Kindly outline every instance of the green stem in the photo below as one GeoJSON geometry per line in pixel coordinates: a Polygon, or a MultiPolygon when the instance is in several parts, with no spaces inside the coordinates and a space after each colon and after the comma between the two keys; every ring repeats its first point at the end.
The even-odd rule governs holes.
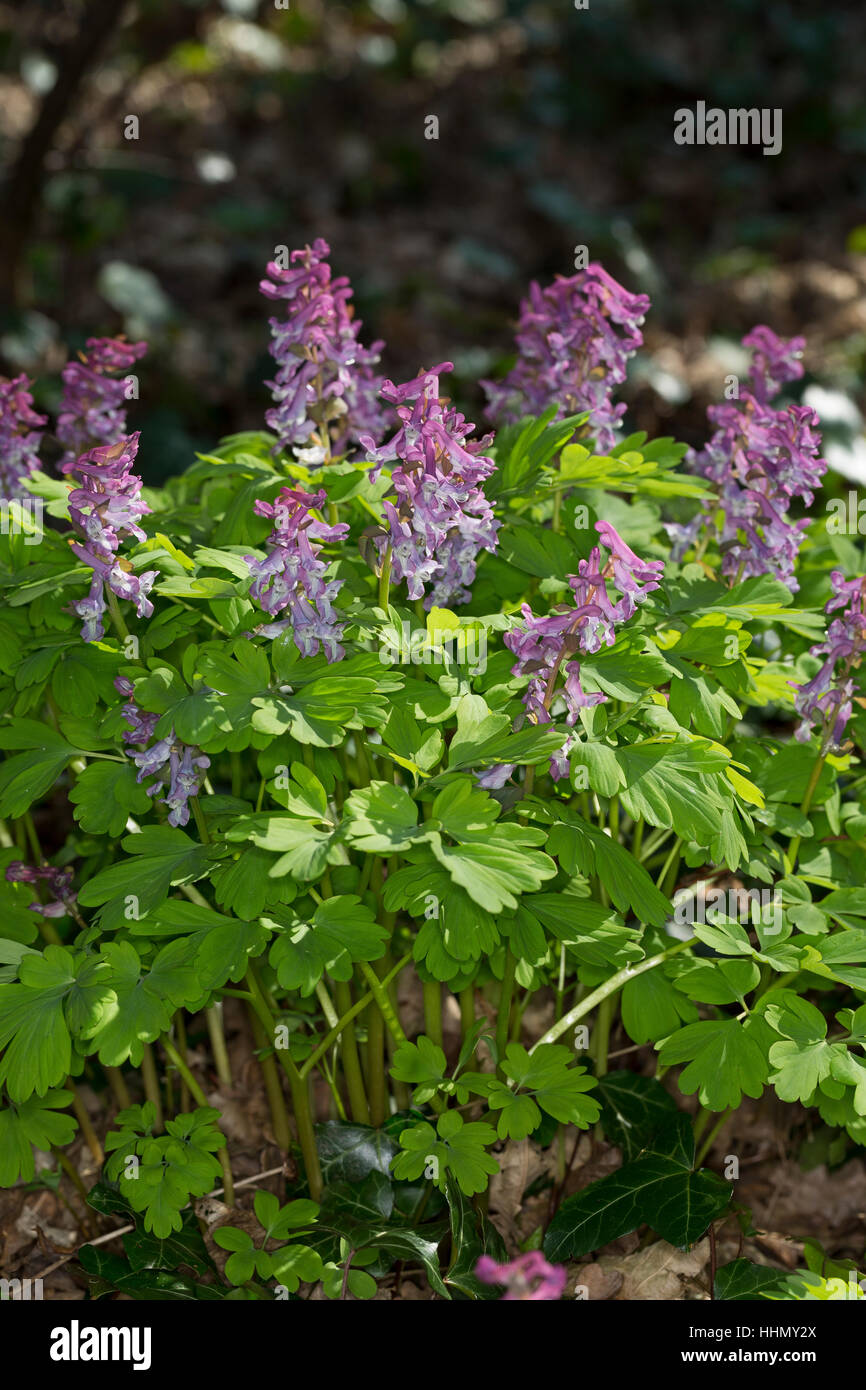
{"type": "Polygon", "coordinates": [[[73,1095],[73,1110],[78,1121],[83,1136],[97,1165],[101,1166],[104,1161],[104,1153],[100,1142],[91,1122],[85,1106],[72,1078],[67,1078],[66,1087],[73,1095]]]}
{"type": "MultiPolygon", "coordinates": [[[[310,1193],[313,1200],[319,1201],[323,1190],[323,1181],[316,1143],[314,1126],[307,1085],[290,1055],[286,1049],[277,1048],[275,1054],[288,1078],[291,1090],[293,1110],[310,1193]]],[[[252,997],[252,1003],[266,1034],[272,1034],[274,1018],[272,1011],[269,1007],[252,963],[249,966],[246,981],[252,997]]]]}
{"type": "MultiPolygon", "coordinates": [[[[344,1075],[354,1123],[369,1125],[371,1120],[358,1051],[354,1022],[350,1020],[341,1031],[341,1055],[344,1075]]],[[[337,1007],[341,1015],[345,1015],[353,1006],[350,988],[347,982],[335,982],[335,996],[337,1007]]]]}
{"type": "Polygon", "coordinates": [[[268,1101],[274,1138],[280,1150],[287,1153],[291,1146],[291,1138],[286,1107],[277,1069],[272,1050],[272,1039],[269,1039],[254,1008],[250,1005],[248,1009],[249,1017],[257,1052],[268,1101]]]}
{"type": "Polygon", "coordinates": [[[206,1019],[216,1071],[220,1081],[225,1086],[230,1088],[233,1084],[233,1080],[230,1061],[224,1031],[222,1008],[222,1003],[218,1001],[206,1009],[206,1019]]]}
{"type": "MultiPolygon", "coordinates": [[[[378,1127],[382,1125],[386,1117],[385,1035],[384,1019],[378,1009],[373,1009],[367,1020],[367,1065],[366,1074],[371,1123],[378,1127]]],[[[371,967],[378,974],[376,964],[371,967]]]]}
{"type": "MultiPolygon", "coordinates": [[[[367,962],[361,961],[358,966],[368,984],[386,1025],[392,1037],[399,1043],[406,1042],[406,1037],[385,987],[385,982],[381,981],[367,962]]],[[[401,968],[408,958],[404,957],[401,968]]],[[[388,979],[396,974],[396,969],[388,979]]]]}
{"type": "Polygon", "coordinates": [[[128,1108],[131,1104],[131,1098],[122,1073],[119,1067],[113,1066],[105,1066],[104,1071],[114,1098],[121,1110],[128,1108]]]}
{"type": "Polygon", "coordinates": [[[600,1077],[606,1076],[608,1069],[608,1055],[610,1035],[614,1012],[615,997],[612,992],[600,1004],[593,1037],[593,1055],[595,1063],[595,1076],[600,1077]]]}
{"type": "Polygon", "coordinates": [[[682,951],[696,944],[697,938],[693,937],[637,964],[625,967],[616,973],[607,981],[583,999],[565,1015],[553,1024],[533,1046],[529,1052],[533,1052],[540,1045],[553,1042],[574,1027],[576,1023],[622,987],[627,981],[656,967],[682,951]]]}
{"type": "MultiPolygon", "coordinates": [[[[373,1002],[374,996],[371,991],[358,1000],[343,1018],[329,1031],[316,1049],[305,1061],[300,1069],[300,1076],[304,1078],[327,1052],[333,1043],[339,1036],[345,1024],[353,1019],[373,1002]]],[[[394,979],[412,958],[412,953],[408,951],[381,982],[384,989],[394,979]]],[[[401,1036],[401,1041],[405,1040],[405,1036],[401,1036]]]]}
{"type": "Polygon", "coordinates": [[[499,1064],[504,1057],[509,1036],[511,1009],[515,979],[516,959],[509,946],[506,950],[504,974],[500,994],[496,1033],[496,1041],[499,1064]]]}
{"type": "Polygon", "coordinates": [[[392,564],[392,549],[389,543],[383,559],[378,581],[378,605],[387,614],[389,606],[389,600],[390,580],[392,564]]]}
{"type": "Polygon", "coordinates": [[[729,1107],[720,1116],[709,1132],[706,1138],[697,1153],[695,1160],[695,1168],[699,1168],[710,1151],[714,1143],[717,1136],[733,1111],[729,1107]]]}
{"type": "MultiPolygon", "coordinates": [[[[208,1108],[207,1097],[193,1075],[187,1064],[168,1036],[164,1034],[160,1042],[167,1056],[185,1083],[191,1095],[199,1106],[208,1108]]],[[[219,1149],[217,1154],[223,1173],[224,1197],[226,1206],[234,1207],[234,1188],[227,1143],[219,1149]]]]}
{"type": "Polygon", "coordinates": [[[155,1126],[156,1132],[161,1132],[164,1126],[164,1121],[161,1096],[155,1061],[151,1044],[145,1044],[143,1048],[141,1071],[146,1098],[154,1104],[156,1112],[155,1126]]]}
{"type": "MultiPolygon", "coordinates": [[[[475,1023],[475,990],[474,985],[469,985],[460,991],[459,1000],[462,1034],[462,1042],[465,1042],[470,1035],[475,1023]]],[[[472,1060],[470,1056],[467,1060],[467,1065],[472,1060]]]]}
{"type": "Polygon", "coordinates": [[[423,996],[425,1031],[428,1037],[441,1048],[443,1041],[441,984],[436,980],[423,983],[423,996]]]}
{"type": "MultiPolygon", "coordinates": [[[[826,759],[826,754],[822,754],[816,761],[799,810],[804,815],[808,814],[813,796],[817,787],[826,759]]],[[[800,848],[802,837],[798,835],[790,842],[787,856],[788,872],[793,873],[795,868],[800,848]]]]}

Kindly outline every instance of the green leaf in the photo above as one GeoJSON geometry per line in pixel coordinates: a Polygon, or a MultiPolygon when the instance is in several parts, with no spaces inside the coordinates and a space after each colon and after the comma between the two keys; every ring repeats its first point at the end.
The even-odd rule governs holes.
{"type": "Polygon", "coordinates": [[[18,818],[49,791],[69,761],[79,752],[50,726],[27,719],[18,718],[13,726],[0,728],[0,749],[22,749],[26,750],[0,762],[0,818],[18,818]]]}
{"type": "Polygon", "coordinates": [[[770,1296],[784,1297],[786,1275],[780,1270],[756,1264],[744,1258],[739,1258],[717,1269],[714,1288],[715,1299],[727,1301],[751,1301],[770,1296]]]}
{"type": "MultiPolygon", "coordinates": [[[[574,813],[553,825],[548,838],[548,851],[559,859],[566,871],[573,876],[579,873],[587,877],[597,875],[607,890],[615,906],[621,911],[631,910],[640,922],[661,927],[671,913],[670,903],[655,885],[644,867],[637,863],[625,848],[574,813]]],[[[562,814],[561,808],[557,808],[557,816],[562,814]]]]}
{"type": "Polygon", "coordinates": [[[489,1175],[499,1171],[499,1165],[485,1150],[496,1141],[496,1133],[490,1125],[480,1122],[465,1123],[457,1111],[447,1111],[438,1118],[436,1131],[426,1122],[408,1126],[399,1136],[403,1151],[392,1160],[393,1174],[399,1179],[414,1180],[425,1174],[444,1192],[448,1173],[453,1174],[462,1192],[470,1196],[487,1188],[489,1175]]]}
{"type": "Polygon", "coordinates": [[[664,1038],[678,1028],[683,1020],[690,1022],[697,1018],[697,1012],[693,1005],[678,993],[662,970],[655,969],[634,977],[626,982],[622,994],[622,1019],[624,1028],[633,1042],[640,1044],[664,1038]]]}
{"type": "Polygon", "coordinates": [[[659,1063],[665,1067],[688,1062],[677,1083],[684,1094],[692,1094],[697,1091],[702,1105],[713,1112],[740,1105],[743,1094],[758,1098],[768,1077],[767,1056],[747,1026],[734,1019],[719,1019],[692,1023],[681,1029],[662,1043],[659,1049],[659,1063]]]}
{"type": "Polygon", "coordinates": [[[609,1073],[598,1079],[597,1095],[601,1105],[601,1119],[606,1136],[623,1150],[624,1161],[631,1161],[677,1113],[676,1103],[659,1081],[633,1072],[623,1070],[609,1073]]]}
{"type": "Polygon", "coordinates": [[[71,1104],[73,1097],[69,1090],[50,1090],[42,1097],[33,1096],[17,1104],[11,1103],[0,1108],[0,1187],[11,1187],[20,1179],[27,1183],[33,1179],[35,1171],[33,1147],[48,1152],[52,1146],[64,1147],[72,1141],[77,1125],[72,1117],[58,1112],[71,1104]]]}
{"type": "Polygon", "coordinates": [[[317,906],[311,923],[305,922],[289,909],[263,919],[263,925],[280,933],[272,946],[269,958],[280,982],[286,989],[299,989],[303,996],[310,995],[326,970],[337,980],[350,980],[355,961],[374,961],[381,957],[388,934],[386,929],[375,921],[373,913],[355,895],[340,895],[327,899],[317,906]]]}
{"type": "MultiPolygon", "coordinates": [[[[600,1110],[597,1101],[585,1093],[595,1087],[597,1081],[581,1067],[570,1065],[574,1056],[569,1048],[555,1044],[540,1044],[530,1053],[518,1043],[509,1043],[501,1064],[514,1089],[492,1077],[485,1090],[491,1110],[501,1111],[498,1127],[499,1138],[523,1139],[537,1127],[541,1117],[539,1107],[561,1123],[587,1128],[599,1118],[600,1110]]],[[[470,1082],[469,1076],[463,1076],[462,1085],[470,1082]]]]}
{"type": "Polygon", "coordinates": [[[640,1156],[609,1176],[591,1184],[563,1203],[548,1229],[543,1245],[549,1260],[577,1259],[646,1223],[664,1240],[678,1247],[689,1247],[702,1237],[710,1223],[728,1207],[733,1189],[714,1173],[705,1169],[694,1171],[694,1140],[689,1117],[681,1114],[654,1138],[640,1156]]]}
{"type": "Polygon", "coordinates": [[[84,884],[79,894],[79,902],[85,906],[105,905],[101,918],[104,927],[120,926],[129,920],[140,920],[165,900],[172,885],[188,883],[200,877],[207,871],[209,847],[197,843],[180,830],[165,826],[149,826],[123,840],[121,845],[131,857],[104,870],[84,884]]]}
{"type": "Polygon", "coordinates": [[[426,1036],[421,1034],[416,1043],[405,1041],[397,1046],[392,1060],[391,1075],[397,1080],[411,1084],[415,1087],[412,1098],[414,1104],[422,1104],[436,1094],[445,1078],[446,1060],[443,1050],[426,1036]]]}
{"type": "Polygon", "coordinates": [[[74,814],[82,829],[91,834],[106,834],[114,838],[122,834],[131,815],[139,816],[150,808],[152,800],[144,786],[136,782],[136,770],[134,764],[103,761],[90,763],[78,776],[74,785],[69,792],[69,800],[76,808],[74,814]]]}
{"type": "Polygon", "coordinates": [[[34,1091],[39,1095],[65,1080],[70,1072],[72,1056],[71,1032],[80,1032],[111,997],[111,988],[106,982],[107,964],[56,945],[48,945],[42,954],[30,953],[23,957],[19,969],[20,983],[0,984],[0,1048],[6,1048],[0,1060],[0,1080],[5,1082],[10,1099],[16,1102],[25,1101],[34,1091]]]}
{"type": "Polygon", "coordinates": [[[365,788],[352,790],[343,808],[346,819],[344,826],[346,838],[361,851],[389,855],[408,847],[418,836],[418,807],[404,788],[386,782],[375,781],[365,788]]]}

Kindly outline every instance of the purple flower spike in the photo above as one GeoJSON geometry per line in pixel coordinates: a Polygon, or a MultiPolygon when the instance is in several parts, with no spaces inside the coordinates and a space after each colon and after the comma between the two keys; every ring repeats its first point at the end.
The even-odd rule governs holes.
{"type": "Polygon", "coordinates": [[[135,574],[128,561],[118,555],[120,544],[128,535],[143,542],[147,536],[138,523],[151,510],[140,496],[142,480],[131,471],[137,454],[139,436],[136,432],[115,444],[98,447],[63,465],[63,471],[78,473],[82,484],[69,493],[70,520],[84,540],[71,543],[73,553],[94,571],[88,596],[71,604],[69,608],[83,620],[82,638],[88,642],[100,640],[104,636],[105,586],[118,597],[134,602],[138,617],[149,617],[154,609],[147,595],[159,574],[156,570],[135,574]]]}
{"type": "Polygon", "coordinates": [[[347,277],[331,278],[328,243],[319,238],[311,246],[291,252],[289,269],[270,261],[266,278],[260,282],[261,292],[272,301],[285,301],[287,319],[270,319],[272,342],[270,350],[279,367],[274,380],[269,383],[275,404],[265,417],[269,428],[278,436],[280,449],[293,449],[300,461],[309,466],[321,465],[334,454],[344,454],[358,442],[361,432],[381,438],[385,416],[376,398],[382,381],[373,371],[383,345],[380,341],[365,349],[358,340],[361,323],[352,317],[352,292],[347,277]]]}
{"type": "Polygon", "coordinates": [[[133,728],[123,735],[125,741],[139,748],[139,752],[130,752],[129,756],[138,768],[137,782],[141,783],[151,777],[158,779],[146,789],[151,797],[157,797],[169,808],[168,823],[176,828],[189,822],[189,799],[198,795],[204,774],[210,765],[210,760],[196,748],[178,741],[173,727],[168,736],[147,747],[149,740],[153,737],[159,718],[158,714],[141,711],[135,703],[133,682],[119,676],[114,683],[117,690],[127,700],[122,713],[133,728]],[[167,794],[159,797],[168,782],[167,794]]]}
{"type": "Polygon", "coordinates": [[[328,562],[320,558],[321,543],[340,541],[350,530],[346,524],[328,525],[312,516],[312,508],[321,508],[327,499],[324,490],[311,494],[283,487],[273,504],[257,501],[254,508],[257,514],[273,518],[274,528],[267,540],[269,553],[264,561],[246,555],[245,560],[253,577],[250,594],[268,614],[275,616],[288,607],[290,617],[280,622],[263,626],[256,630],[269,637],[290,629],[299,652],[305,656],[316,654],[321,647],[329,663],[342,659],[346,651],[340,643],[344,625],[333,605],[343,581],[326,579],[328,562]]]}
{"type": "Polygon", "coordinates": [[[128,343],[121,338],[89,338],[79,361],[69,361],[63,371],[63,397],[57,424],[57,436],[66,451],[61,462],[65,472],[82,453],[99,445],[110,444],[126,432],[126,381],[116,378],[118,373],[126,372],[148,351],[146,342],[128,343]]]}
{"type": "Polygon", "coordinates": [[[866,652],[866,576],[847,581],[839,570],[831,573],[833,593],[824,610],[829,614],[841,609],[845,610],[830,623],[826,640],[810,648],[810,655],[824,659],[818,673],[802,687],[790,682],[795,691],[795,708],[802,718],[795,735],[801,743],[810,740],[815,723],[821,724],[822,751],[841,748],[847,724],[851,717],[856,690],[852,672],[866,652]]]}
{"type": "Polygon", "coordinates": [[[611,449],[616,441],[616,430],[626,405],[611,403],[611,388],[626,381],[627,361],[644,342],[640,327],[651,304],[647,296],[628,292],[596,262],[570,278],[560,277],[543,290],[533,282],[529,299],[522,301],[516,342],[519,354],[515,366],[500,383],[482,382],[489,397],[488,415],[509,424],[527,415],[538,415],[556,404],[558,417],[590,411],[589,427],[601,452],[611,449]]]}
{"type": "Polygon", "coordinates": [[[489,446],[493,435],[470,441],[474,425],[440,396],[439,374],[453,369],[451,363],[443,363],[399,387],[386,381],[381,396],[395,406],[401,428],[379,449],[369,435],[361,439],[377,471],[383,463],[397,463],[390,476],[398,500],[383,503],[388,528],[373,540],[382,560],[390,547],[392,579],[406,582],[410,599],[425,597],[425,608],[465,603],[469,598],[480,550],[495,551],[499,525],[480,485],[495,469],[494,461],[482,451],[489,446]]]}
{"type": "Polygon", "coordinates": [[[34,411],[29,379],[22,374],[13,379],[0,378],[0,486],[2,497],[8,501],[21,499],[30,495],[21,484],[39,467],[38,452],[42,437],[42,428],[48,418],[34,411]]]}
{"type": "Polygon", "coordinates": [[[674,558],[682,558],[706,525],[719,537],[723,575],[734,582],[769,573],[776,576],[795,593],[799,586],[794,574],[798,551],[808,522],[790,520],[789,509],[796,499],[810,506],[826,469],[826,461],[819,456],[821,444],[818,415],[809,407],[792,405],[776,408],[769,404],[784,384],[802,377],[803,338],[780,340],[767,326],[757,326],[742,342],[752,349],[753,359],[749,377],[750,388],[736,401],[708,408],[708,418],[717,427],[705,450],[691,456],[692,466],[717,488],[717,501],[686,526],[668,525],[668,531],[674,542],[674,558]],[[722,516],[721,532],[715,532],[715,515],[722,516]]]}
{"type": "Polygon", "coordinates": [[[71,889],[73,869],[59,869],[49,865],[42,867],[31,867],[20,861],[13,861],[7,866],[6,875],[7,881],[34,884],[45,882],[52,900],[44,904],[37,902],[30,905],[30,910],[46,917],[57,918],[64,916],[76,905],[76,895],[71,889]]]}
{"type": "Polygon", "coordinates": [[[567,1282],[566,1266],[549,1264],[540,1251],[534,1251],[517,1256],[512,1262],[500,1264],[488,1256],[481,1256],[476,1263],[475,1272],[477,1278],[486,1284],[498,1284],[507,1288],[502,1301],[555,1301],[561,1298],[567,1282]]]}
{"type": "MultiPolygon", "coordinates": [[[[624,542],[610,523],[603,520],[595,524],[601,541],[611,555],[603,566],[600,547],[595,547],[588,558],[579,562],[577,576],[568,576],[576,606],[559,605],[548,617],[536,618],[527,604],[522,605],[523,625],[506,634],[503,642],[518,657],[511,674],[530,678],[522,700],[527,714],[536,724],[553,723],[554,712],[563,712],[567,726],[576,724],[580,710],[606,701],[602,692],[586,693],[581,686],[579,663],[569,659],[581,651],[589,655],[615,642],[615,627],[631,618],[650,593],[659,587],[663,567],[662,561],[642,561],[624,542]],[[614,603],[607,590],[610,579],[622,595],[614,603]],[[561,687],[556,684],[562,670],[566,677],[561,687]]],[[[574,735],[570,735],[561,749],[551,757],[550,772],[555,781],[567,776],[574,735]]]]}

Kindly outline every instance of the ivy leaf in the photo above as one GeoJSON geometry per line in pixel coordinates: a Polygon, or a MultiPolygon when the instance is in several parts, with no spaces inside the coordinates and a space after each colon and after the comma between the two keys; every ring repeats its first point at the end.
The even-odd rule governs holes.
{"type": "Polygon", "coordinates": [[[447,1111],[438,1118],[436,1130],[427,1122],[412,1125],[401,1131],[399,1139],[403,1152],[396,1155],[392,1162],[393,1175],[399,1179],[416,1180],[430,1168],[431,1179],[441,1191],[445,1191],[448,1173],[452,1173],[462,1192],[469,1196],[487,1189],[489,1175],[499,1171],[499,1165],[485,1150],[496,1141],[496,1131],[484,1122],[465,1123],[457,1111],[447,1111]]]}
{"type": "Polygon", "coordinates": [[[397,1151],[397,1146],[384,1130],[338,1121],[328,1121],[316,1126],[317,1144],[323,1178],[328,1189],[339,1182],[358,1183],[372,1173],[389,1175],[391,1160],[397,1151]]]}
{"type": "Polygon", "coordinates": [[[767,1297],[785,1298],[786,1276],[781,1270],[756,1264],[744,1258],[739,1258],[719,1268],[716,1274],[714,1289],[715,1299],[727,1301],[750,1301],[767,1297]]]}
{"type": "Polygon", "coordinates": [[[631,1161],[677,1113],[676,1103],[659,1081],[633,1072],[623,1070],[609,1073],[598,1079],[597,1095],[601,1105],[601,1120],[607,1137],[623,1150],[624,1161],[631,1161]]]}
{"type": "Polygon", "coordinates": [[[136,781],[136,770],[134,764],[103,761],[90,763],[79,775],[69,793],[69,800],[76,808],[74,814],[82,829],[91,834],[106,834],[114,838],[122,834],[131,815],[140,815],[150,808],[152,801],[145,787],[136,781]]]}
{"type": "Polygon", "coordinates": [[[17,1104],[13,1102],[0,1108],[0,1187],[11,1187],[20,1179],[27,1183],[33,1179],[35,1171],[33,1147],[48,1152],[52,1146],[64,1147],[72,1141],[78,1123],[70,1116],[56,1113],[72,1103],[72,1093],[64,1089],[51,1089],[42,1097],[33,1096],[17,1104]]]}
{"type": "Polygon", "coordinates": [[[659,1047],[659,1063],[666,1067],[685,1062],[689,1063],[679,1077],[679,1087],[684,1094],[698,1093],[701,1104],[709,1110],[718,1111],[739,1106],[743,1093],[758,1099],[769,1076],[766,1055],[747,1026],[734,1019],[719,1019],[689,1024],[665,1040],[659,1047]]]}
{"type": "Polygon", "coordinates": [[[680,1113],[635,1159],[614,1173],[590,1185],[563,1203],[547,1230],[543,1251],[551,1261],[579,1258],[646,1223],[664,1240],[681,1248],[693,1245],[730,1202],[733,1189],[709,1169],[694,1170],[694,1139],[689,1116],[680,1113]]]}

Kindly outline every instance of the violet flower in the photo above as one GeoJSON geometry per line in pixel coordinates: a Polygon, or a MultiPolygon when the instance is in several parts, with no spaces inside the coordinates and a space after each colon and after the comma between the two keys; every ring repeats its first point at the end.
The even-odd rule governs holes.
{"type": "Polygon", "coordinates": [[[571,277],[559,277],[543,290],[533,281],[529,298],[522,301],[516,343],[519,355],[514,366],[501,382],[481,382],[489,396],[488,416],[507,423],[514,422],[527,415],[540,415],[552,405],[557,405],[557,418],[589,411],[588,427],[600,452],[608,451],[616,443],[616,430],[626,405],[611,403],[612,387],[626,381],[627,361],[644,342],[640,327],[651,304],[647,295],[629,293],[596,262],[571,277]]]}
{"type": "Polygon", "coordinates": [[[384,462],[399,464],[390,474],[397,500],[382,503],[388,527],[373,539],[383,565],[389,555],[393,580],[406,582],[410,599],[424,598],[426,608],[467,603],[481,549],[495,551],[499,525],[480,485],[496,469],[493,460],[482,452],[492,441],[492,435],[470,441],[474,425],[440,396],[439,375],[454,369],[452,363],[442,363],[399,387],[387,380],[382,388],[382,397],[394,406],[401,425],[394,436],[379,448],[370,436],[361,437],[377,472],[384,462]]]}
{"type": "Polygon", "coordinates": [[[555,1301],[561,1298],[567,1282],[566,1266],[549,1264],[540,1251],[533,1251],[518,1256],[510,1262],[500,1264],[487,1255],[479,1257],[475,1267],[475,1275],[482,1283],[503,1285],[507,1290],[501,1301],[555,1301]]]}
{"type": "Polygon", "coordinates": [[[147,747],[159,721],[159,714],[141,711],[135,702],[133,683],[120,675],[114,682],[115,688],[127,699],[121,711],[133,728],[123,734],[124,741],[140,749],[128,755],[138,768],[137,782],[141,783],[152,776],[157,779],[146,790],[151,797],[156,797],[169,808],[168,824],[177,828],[189,822],[189,799],[198,795],[204,774],[210,765],[210,759],[198,749],[179,741],[173,727],[168,736],[147,747]],[[168,783],[165,796],[158,796],[168,783]]]}
{"type": "Polygon", "coordinates": [[[63,395],[57,426],[57,439],[66,447],[60,466],[68,466],[81,454],[99,445],[114,443],[119,437],[126,434],[126,383],[124,379],[116,379],[118,373],[125,372],[148,351],[146,342],[129,343],[119,338],[88,338],[85,353],[80,355],[80,361],[69,361],[62,372],[63,395]]]}
{"type": "Polygon", "coordinates": [[[71,610],[84,620],[82,638],[88,642],[99,640],[104,636],[104,615],[107,607],[105,586],[117,596],[135,603],[138,617],[149,617],[154,609],[147,595],[159,573],[155,570],[135,575],[129,562],[117,554],[122,540],[129,536],[141,541],[147,538],[138,521],[151,510],[140,496],[142,480],[131,471],[138,449],[139,433],[134,433],[115,444],[98,447],[63,465],[63,471],[80,474],[81,485],[70,492],[69,501],[70,518],[83,539],[71,543],[72,552],[94,571],[88,596],[69,605],[71,610]]]}
{"type": "Polygon", "coordinates": [[[824,659],[818,673],[803,686],[789,681],[795,691],[795,707],[802,719],[794,736],[801,742],[809,741],[816,723],[820,724],[822,753],[832,749],[841,749],[847,724],[851,717],[856,690],[852,672],[866,651],[866,576],[847,581],[839,570],[830,575],[833,593],[825,608],[827,614],[845,609],[830,622],[826,640],[810,648],[810,655],[824,659]]]}
{"type": "Polygon", "coordinates": [[[775,409],[770,403],[784,384],[802,377],[803,338],[782,341],[766,326],[757,326],[742,341],[754,351],[748,390],[736,401],[708,408],[708,418],[717,427],[705,450],[690,457],[691,466],[717,487],[717,500],[685,526],[673,524],[666,527],[674,542],[674,558],[682,558],[706,527],[707,538],[717,534],[722,558],[721,573],[734,582],[770,572],[795,592],[799,588],[794,571],[807,520],[792,520],[788,513],[795,500],[810,505],[827,467],[820,455],[819,417],[810,407],[791,405],[775,409]],[[715,530],[715,515],[722,515],[721,532],[715,530]]]}
{"type": "Polygon", "coordinates": [[[204,773],[210,765],[209,758],[193,747],[178,740],[173,727],[168,736],[160,740],[149,748],[129,755],[139,769],[136,780],[142,784],[148,777],[156,777],[156,781],[146,789],[150,797],[156,797],[169,808],[168,824],[174,827],[184,826],[188,823],[190,814],[188,800],[198,795],[204,773]],[[168,787],[165,795],[159,796],[167,781],[168,787]]]}
{"type": "Polygon", "coordinates": [[[35,886],[40,882],[46,882],[51,900],[44,904],[37,902],[29,905],[30,910],[46,917],[57,918],[67,915],[76,904],[76,895],[71,889],[73,869],[59,869],[49,865],[41,867],[31,867],[20,861],[13,861],[7,866],[6,879],[11,882],[27,883],[35,886]]]}
{"type": "MultiPolygon", "coordinates": [[[[586,560],[579,561],[578,574],[567,577],[574,599],[574,605],[557,605],[547,617],[536,617],[527,604],[522,605],[523,625],[506,634],[503,642],[518,657],[511,674],[531,678],[522,700],[528,717],[536,724],[552,723],[555,715],[563,714],[569,728],[576,724],[580,710],[606,701],[603,692],[586,693],[581,686],[579,662],[570,659],[580,652],[591,654],[614,643],[616,627],[631,618],[650,593],[658,588],[664,566],[662,561],[643,561],[628,547],[610,523],[601,520],[595,526],[609,557],[603,565],[600,546],[595,546],[586,560]],[[609,580],[620,594],[613,600],[608,591],[609,580]],[[556,684],[563,669],[566,677],[561,687],[556,684]]],[[[568,758],[574,739],[572,735],[551,759],[550,772],[555,781],[568,775],[568,758]]]]}
{"type": "Polygon", "coordinates": [[[340,660],[346,653],[340,642],[344,626],[333,604],[343,582],[327,579],[328,562],[320,558],[321,543],[342,540],[350,528],[344,523],[330,526],[312,515],[312,508],[321,508],[327,499],[324,490],[311,494],[283,487],[273,504],[257,500],[254,509],[257,514],[273,518],[274,528],[267,540],[269,553],[263,561],[247,555],[245,559],[253,578],[249,593],[269,615],[275,616],[288,607],[290,616],[283,621],[260,626],[255,631],[272,638],[289,629],[300,654],[307,657],[323,650],[329,663],[340,660]]]}
{"type": "Polygon", "coordinates": [[[38,453],[46,418],[33,410],[33,398],[29,388],[30,382],[26,375],[22,374],[12,379],[0,378],[0,495],[8,502],[22,499],[30,495],[22,484],[39,467],[38,453]]]}
{"type": "Polygon", "coordinates": [[[346,277],[331,278],[328,243],[318,238],[312,245],[291,252],[289,269],[270,261],[259,289],[272,301],[285,300],[287,319],[270,319],[272,342],[270,351],[279,366],[274,381],[268,382],[276,405],[265,414],[268,427],[278,436],[280,449],[294,449],[300,461],[311,467],[328,461],[333,453],[341,454],[357,443],[361,432],[381,438],[385,416],[376,398],[382,381],[373,371],[383,345],[378,341],[366,349],[358,340],[361,323],[353,318],[350,302],[353,292],[346,277]]]}

